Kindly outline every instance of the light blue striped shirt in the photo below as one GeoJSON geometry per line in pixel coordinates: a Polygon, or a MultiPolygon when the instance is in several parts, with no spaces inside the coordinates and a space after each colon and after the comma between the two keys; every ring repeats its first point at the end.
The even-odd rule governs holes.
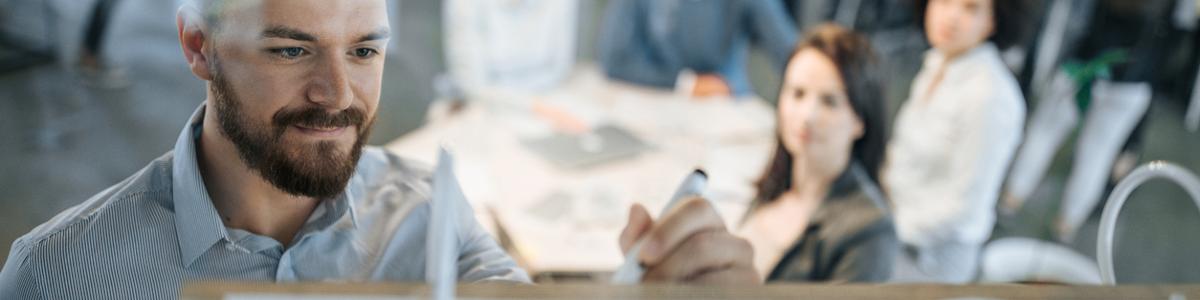
{"type": "MultiPolygon", "coordinates": [[[[195,146],[204,112],[203,105],[193,115],[177,141],[173,151],[156,160],[136,174],[65,211],[14,242],[7,262],[0,274],[0,299],[87,299],[176,298],[183,281],[216,279],[279,282],[314,281],[424,281],[426,232],[430,214],[431,171],[377,148],[366,147],[347,189],[335,199],[322,202],[306,222],[290,247],[285,247],[272,238],[224,226],[207,193],[197,164],[195,146]]],[[[459,277],[463,282],[488,281],[530,282],[529,278],[479,225],[468,207],[458,213],[459,277]]]]}

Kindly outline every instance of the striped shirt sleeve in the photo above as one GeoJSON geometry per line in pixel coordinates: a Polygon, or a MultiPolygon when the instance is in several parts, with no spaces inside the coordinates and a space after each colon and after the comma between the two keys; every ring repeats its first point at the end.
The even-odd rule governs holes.
{"type": "Polygon", "coordinates": [[[30,250],[24,239],[18,239],[13,245],[9,255],[3,268],[0,272],[0,299],[44,299],[41,294],[35,277],[32,269],[28,261],[30,250]]]}

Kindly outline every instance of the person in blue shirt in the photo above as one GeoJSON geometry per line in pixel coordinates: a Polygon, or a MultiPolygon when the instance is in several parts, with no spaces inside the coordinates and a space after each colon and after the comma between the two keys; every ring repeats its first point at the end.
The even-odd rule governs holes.
{"type": "MultiPolygon", "coordinates": [[[[238,280],[280,282],[321,281],[424,281],[432,179],[429,170],[378,148],[364,146],[376,118],[390,28],[385,0],[269,0],[251,1],[195,0],[180,9],[177,19],[180,44],[190,72],[207,83],[207,99],[184,124],[174,149],[127,179],[72,207],[15,241],[0,276],[0,299],[159,299],[176,297],[184,280],[238,280]]],[[[627,250],[630,241],[644,238],[648,241],[638,260],[648,269],[644,281],[703,283],[760,283],[752,269],[750,244],[726,231],[722,220],[706,201],[697,197],[655,221],[639,206],[635,206],[620,242],[627,250]]],[[[499,281],[527,283],[530,279],[473,218],[469,207],[459,207],[457,220],[457,274],[462,282],[499,281]]]]}
{"type": "Polygon", "coordinates": [[[600,64],[608,77],[622,81],[658,88],[683,90],[695,96],[745,96],[753,93],[746,69],[748,52],[751,45],[759,46],[769,59],[777,72],[781,73],[798,38],[797,29],[781,1],[739,0],[717,1],[653,0],[614,0],[609,3],[606,9],[598,43],[600,64]]]}

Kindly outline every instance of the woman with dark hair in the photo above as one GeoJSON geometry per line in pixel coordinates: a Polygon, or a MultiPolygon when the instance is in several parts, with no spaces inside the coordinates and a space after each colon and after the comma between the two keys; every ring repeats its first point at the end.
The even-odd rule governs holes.
{"type": "Polygon", "coordinates": [[[881,84],[873,51],[864,37],[834,25],[822,25],[810,31],[792,54],[787,66],[778,102],[778,145],[763,176],[757,184],[758,192],[739,229],[739,233],[750,241],[755,251],[755,267],[767,281],[879,282],[889,278],[898,244],[883,198],[874,182],[883,157],[886,135],[881,84]]]}
{"type": "Polygon", "coordinates": [[[1020,21],[1015,18],[1021,10],[1023,0],[918,0],[918,11],[922,18],[926,37],[933,48],[927,52],[923,66],[913,83],[909,98],[903,105],[897,117],[893,137],[888,146],[887,163],[881,174],[883,187],[892,203],[897,233],[908,250],[896,270],[895,279],[905,281],[964,283],[973,280],[977,269],[980,247],[988,240],[995,222],[995,206],[1005,174],[1020,142],[1025,119],[1025,102],[1014,75],[1001,60],[1000,51],[1018,41],[1021,36],[1020,21]]]}

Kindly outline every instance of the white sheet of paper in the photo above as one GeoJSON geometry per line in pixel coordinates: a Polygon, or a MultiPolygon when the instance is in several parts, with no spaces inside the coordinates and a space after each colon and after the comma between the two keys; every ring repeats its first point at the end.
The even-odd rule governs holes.
{"type": "Polygon", "coordinates": [[[431,215],[429,229],[427,235],[426,282],[431,286],[433,299],[453,299],[458,275],[456,264],[459,253],[456,223],[458,206],[466,201],[454,174],[454,158],[445,148],[439,148],[438,160],[433,179],[433,192],[431,200],[431,215]]]}

